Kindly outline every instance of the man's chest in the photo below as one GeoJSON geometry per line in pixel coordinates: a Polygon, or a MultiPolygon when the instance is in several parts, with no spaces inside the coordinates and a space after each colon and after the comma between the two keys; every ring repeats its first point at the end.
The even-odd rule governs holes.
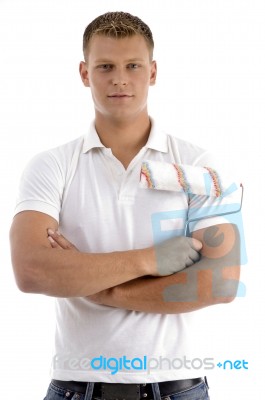
{"type": "Polygon", "coordinates": [[[126,170],[118,163],[110,163],[101,159],[97,162],[92,162],[88,159],[85,165],[80,162],[62,205],[60,217],[60,228],[67,237],[72,238],[79,249],[83,251],[104,252],[116,250],[125,250],[150,246],[155,242],[163,240],[170,236],[183,234],[188,205],[185,194],[170,191],[146,189],[139,188],[141,163],[137,163],[133,168],[126,170]]]}

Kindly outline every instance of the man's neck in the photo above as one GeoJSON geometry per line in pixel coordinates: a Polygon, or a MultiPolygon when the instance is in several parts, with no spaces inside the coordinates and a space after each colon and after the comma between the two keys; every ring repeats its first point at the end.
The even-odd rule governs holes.
{"type": "Polygon", "coordinates": [[[96,115],[95,126],[100,139],[104,146],[111,149],[114,156],[127,168],[130,162],[147,142],[151,128],[151,121],[147,113],[131,120],[115,120],[98,117],[96,115]]]}

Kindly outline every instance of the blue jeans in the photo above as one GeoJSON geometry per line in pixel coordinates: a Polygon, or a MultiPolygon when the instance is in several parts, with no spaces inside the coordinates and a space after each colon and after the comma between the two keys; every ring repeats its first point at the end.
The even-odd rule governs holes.
{"type": "MultiPolygon", "coordinates": [[[[159,387],[157,383],[152,384],[153,392],[154,393],[153,400],[209,400],[208,390],[207,386],[205,382],[202,382],[187,390],[185,390],[176,394],[171,394],[170,396],[160,397],[159,387]]],[[[93,390],[93,383],[88,384],[87,390],[85,395],[83,394],[77,393],[60,388],[51,383],[48,389],[47,394],[44,400],[100,400],[97,398],[92,396],[93,390]]]]}

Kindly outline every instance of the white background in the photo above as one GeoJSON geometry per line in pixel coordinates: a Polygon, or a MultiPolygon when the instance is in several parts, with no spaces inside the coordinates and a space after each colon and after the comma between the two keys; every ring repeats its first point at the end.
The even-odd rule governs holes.
{"type": "Polygon", "coordinates": [[[264,248],[260,226],[264,219],[263,201],[264,197],[264,168],[261,164],[265,123],[265,2],[261,0],[198,0],[128,1],[40,0],[30,1],[0,0],[0,131],[1,137],[0,158],[1,188],[0,261],[0,301],[1,313],[0,332],[1,398],[28,400],[42,399],[45,395],[49,380],[49,368],[52,352],[54,325],[53,298],[20,293],[15,284],[10,261],[8,237],[20,174],[28,160],[38,152],[64,143],[85,133],[94,112],[89,91],[83,87],[78,74],[78,65],[82,57],[82,34],[87,24],[98,15],[107,11],[123,10],[139,16],[152,28],[155,41],[155,54],[159,72],[157,85],[150,90],[150,114],[161,120],[169,132],[223,155],[225,164],[230,163],[232,171],[236,168],[245,187],[244,208],[245,231],[249,262],[242,269],[242,279],[247,287],[247,296],[227,305],[221,305],[198,312],[198,337],[203,337],[211,352],[208,356],[234,360],[243,358],[249,362],[249,370],[222,371],[217,369],[208,374],[211,388],[211,400],[262,399],[264,376],[264,344],[265,332],[262,325],[264,317],[264,248]]]}

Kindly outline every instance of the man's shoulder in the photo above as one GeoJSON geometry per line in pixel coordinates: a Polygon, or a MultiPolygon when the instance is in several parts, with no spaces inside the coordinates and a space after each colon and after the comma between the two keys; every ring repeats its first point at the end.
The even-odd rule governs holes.
{"type": "Polygon", "coordinates": [[[171,153],[177,157],[176,162],[183,164],[188,164],[193,165],[198,163],[199,159],[203,158],[207,155],[210,155],[208,150],[205,149],[195,143],[189,141],[178,137],[170,133],[166,133],[168,140],[168,146],[171,153]]]}
{"type": "Polygon", "coordinates": [[[67,176],[71,170],[75,169],[83,149],[84,136],[83,136],[50,149],[45,150],[37,154],[30,159],[26,166],[24,170],[24,175],[30,174],[30,176],[37,174],[38,175],[53,176],[62,177],[62,178],[67,176]]]}
{"type": "Polygon", "coordinates": [[[162,122],[151,117],[152,127],[153,127],[152,134],[152,144],[156,144],[156,149],[159,150],[159,149],[163,152],[168,152],[175,163],[188,164],[194,164],[197,160],[208,152],[207,150],[196,144],[182,138],[174,131],[174,128],[166,128],[160,123],[162,122]]]}
{"type": "Polygon", "coordinates": [[[82,152],[83,146],[84,138],[85,137],[81,136],[73,140],[57,146],[43,151],[37,154],[33,157],[31,161],[35,162],[39,160],[39,161],[48,162],[48,160],[51,160],[56,163],[61,164],[66,164],[71,161],[75,154],[79,154],[82,152]]]}
{"type": "Polygon", "coordinates": [[[169,141],[174,145],[184,150],[188,150],[198,152],[205,152],[206,150],[197,144],[188,140],[186,140],[184,139],[167,132],[164,133],[167,135],[169,141]]]}
{"type": "Polygon", "coordinates": [[[76,151],[81,152],[83,147],[84,140],[84,136],[81,136],[73,140],[60,145],[50,149],[43,153],[46,153],[54,155],[52,156],[66,158],[71,157],[76,151]]]}

